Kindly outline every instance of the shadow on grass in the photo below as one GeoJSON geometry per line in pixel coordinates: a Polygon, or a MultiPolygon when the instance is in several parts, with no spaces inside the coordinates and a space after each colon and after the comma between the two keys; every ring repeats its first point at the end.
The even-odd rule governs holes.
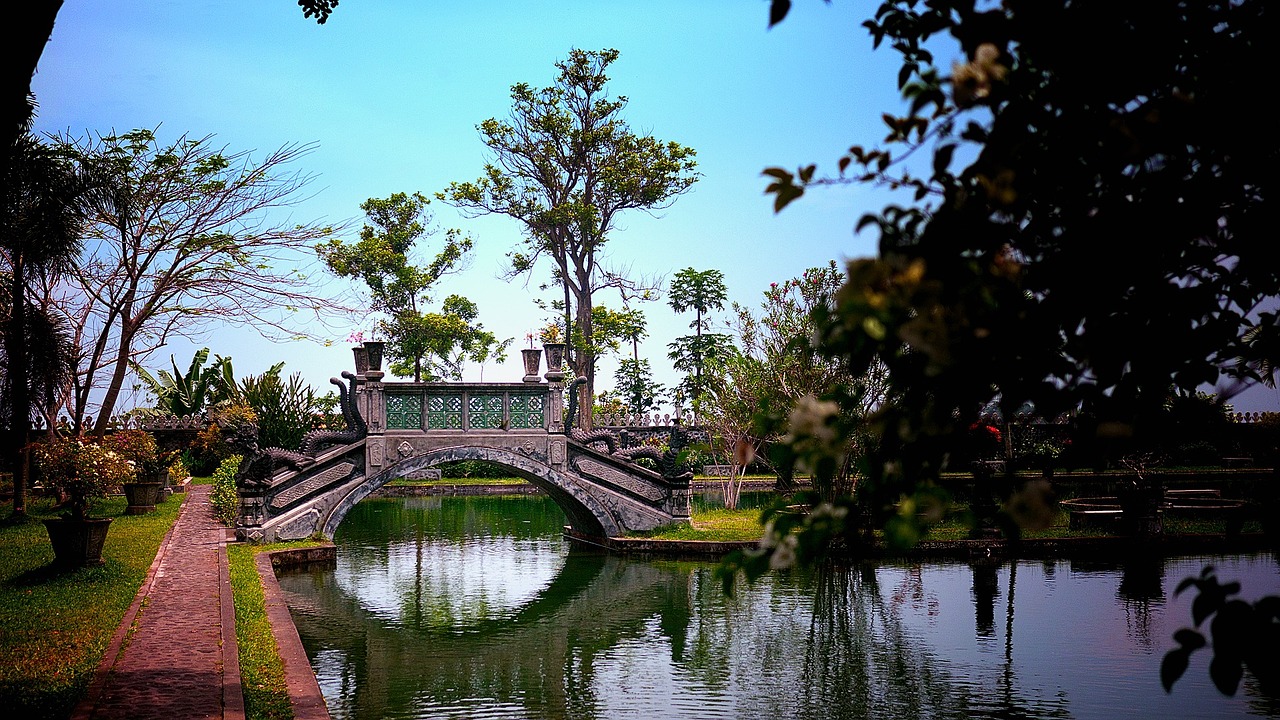
{"type": "Polygon", "coordinates": [[[91,580],[104,568],[105,563],[93,566],[75,567],[68,567],[55,562],[51,562],[46,565],[28,570],[13,577],[8,584],[13,586],[26,588],[39,586],[66,579],[91,580]]]}

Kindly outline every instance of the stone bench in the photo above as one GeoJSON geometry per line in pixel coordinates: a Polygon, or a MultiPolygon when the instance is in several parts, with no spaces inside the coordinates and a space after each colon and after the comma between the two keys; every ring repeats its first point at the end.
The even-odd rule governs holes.
{"type": "Polygon", "coordinates": [[[1069,521],[1069,529],[1081,529],[1089,527],[1098,527],[1105,528],[1118,522],[1124,512],[1119,509],[1098,509],[1096,510],[1071,510],[1069,521]]]}

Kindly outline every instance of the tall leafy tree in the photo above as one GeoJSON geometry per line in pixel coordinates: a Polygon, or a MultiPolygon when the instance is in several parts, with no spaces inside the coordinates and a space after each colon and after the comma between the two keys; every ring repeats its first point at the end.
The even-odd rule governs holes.
{"type": "Polygon", "coordinates": [[[340,277],[359,279],[369,288],[372,309],[390,316],[378,324],[388,341],[387,351],[393,374],[413,377],[415,381],[460,375],[460,363],[466,356],[487,357],[497,350],[497,339],[474,322],[479,309],[463,296],[451,295],[443,304],[443,313],[427,313],[432,288],[445,276],[462,270],[473,243],[454,228],[446,231],[441,251],[426,265],[413,264],[413,254],[419,241],[437,234],[429,208],[430,200],[420,193],[396,193],[385,199],[370,198],[360,205],[370,221],[361,229],[359,241],[349,245],[336,237],[317,247],[318,253],[329,269],[340,277]]]}
{"type": "Polygon", "coordinates": [[[309,153],[310,147],[290,144],[254,162],[247,153],[229,153],[212,145],[210,137],[180,137],[171,144],[162,144],[151,130],[139,130],[95,139],[60,137],[60,150],[108,180],[109,189],[101,194],[83,236],[85,247],[68,276],[77,291],[61,295],[61,308],[74,326],[82,357],[69,412],[78,428],[96,391],[103,391],[94,432],[104,433],[130,366],[174,337],[197,337],[216,322],[247,326],[268,337],[305,337],[338,309],[304,269],[314,243],[329,236],[335,229],[322,223],[298,223],[285,213],[272,215],[271,211],[293,206],[310,177],[287,167],[309,153]]]}
{"type": "Polygon", "coordinates": [[[731,339],[727,334],[707,332],[712,327],[708,315],[712,310],[722,310],[727,299],[727,291],[722,272],[715,269],[699,271],[689,267],[676,273],[671,283],[667,302],[675,312],[694,311],[695,317],[689,326],[695,334],[678,337],[670,344],[668,356],[673,362],[675,369],[686,374],[681,388],[693,401],[695,413],[700,411],[704,389],[703,370],[707,363],[723,355],[730,347],[731,339]]]}
{"type": "Polygon", "coordinates": [[[536,89],[522,82],[511,87],[512,111],[508,120],[488,119],[477,127],[493,158],[475,182],[452,183],[439,197],[468,213],[505,215],[522,223],[525,244],[510,253],[512,277],[531,271],[544,256],[552,265],[552,283],[562,288],[565,336],[577,336],[567,359],[574,374],[587,379],[580,400],[582,426],[590,427],[597,351],[593,313],[595,292],[605,288],[634,289],[626,274],[604,267],[599,259],[620,214],[630,210],[651,211],[667,207],[698,180],[693,149],[633,132],[621,117],[627,98],[608,96],[606,69],[619,57],[616,50],[587,51],[573,48],[567,59],[555,63],[559,73],[553,86],[536,89]]]}
{"type": "MultiPolygon", "coordinates": [[[[639,354],[639,342],[648,336],[647,320],[643,312],[637,308],[627,308],[614,314],[611,330],[619,339],[618,350],[622,352],[624,343],[630,343],[631,357],[619,357],[619,367],[616,374],[616,390],[621,400],[632,413],[643,413],[656,409],[666,394],[665,386],[654,381],[651,365],[647,359],[642,359],[639,354]]],[[[606,327],[598,322],[596,327],[606,327]]]]}
{"type": "MultiPolygon", "coordinates": [[[[731,416],[730,426],[739,428],[751,424],[741,414],[744,410],[752,415],[762,414],[765,421],[753,423],[754,445],[766,448],[769,459],[779,467],[781,484],[786,485],[795,466],[792,444],[782,442],[789,434],[786,419],[804,417],[816,411],[835,408],[837,398],[845,400],[841,417],[853,427],[880,407],[887,400],[888,378],[883,364],[875,364],[856,374],[841,360],[827,356],[812,342],[818,331],[814,315],[831,309],[846,278],[833,260],[826,265],[807,269],[801,276],[770,284],[757,309],[733,303],[733,324],[739,347],[729,355],[729,362],[712,365],[713,381],[707,384],[715,390],[708,412],[731,416]]],[[[808,457],[800,469],[812,475],[815,488],[827,501],[852,493],[858,479],[857,463],[871,451],[874,440],[862,432],[850,432],[843,436],[819,433],[830,456],[814,463],[808,457]]],[[[723,416],[717,422],[727,424],[723,416]]]]}
{"type": "Polygon", "coordinates": [[[14,470],[14,515],[25,514],[25,491],[29,465],[25,448],[30,440],[32,414],[53,395],[55,383],[64,380],[59,370],[73,360],[64,338],[65,319],[41,301],[34,289],[40,279],[47,285],[72,270],[82,245],[81,234],[86,215],[87,193],[93,187],[78,167],[53,147],[25,132],[7,147],[0,170],[3,181],[0,188],[0,259],[6,282],[3,325],[4,386],[0,422],[5,430],[2,449],[14,470]]]}

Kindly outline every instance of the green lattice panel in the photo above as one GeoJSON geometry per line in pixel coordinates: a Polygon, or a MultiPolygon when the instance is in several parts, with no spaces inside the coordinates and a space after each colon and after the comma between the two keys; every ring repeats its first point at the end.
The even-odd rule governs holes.
{"type": "Polygon", "coordinates": [[[468,410],[468,427],[472,429],[495,429],[503,427],[504,421],[503,396],[499,394],[475,394],[470,396],[468,410]]]}
{"type": "Polygon", "coordinates": [[[427,398],[428,429],[462,429],[462,397],[459,393],[455,395],[432,395],[427,398]]]}
{"type": "Polygon", "coordinates": [[[510,400],[510,427],[514,429],[538,429],[544,426],[544,395],[511,395],[510,400]]]}
{"type": "Polygon", "coordinates": [[[387,394],[386,399],[387,427],[391,429],[422,429],[422,396],[417,394],[387,394]]]}

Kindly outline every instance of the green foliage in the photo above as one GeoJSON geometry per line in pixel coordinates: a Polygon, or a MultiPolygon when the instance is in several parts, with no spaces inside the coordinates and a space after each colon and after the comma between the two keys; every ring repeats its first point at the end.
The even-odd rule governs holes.
{"type": "Polygon", "coordinates": [[[722,310],[727,299],[727,290],[721,271],[714,269],[699,271],[689,267],[676,273],[671,283],[668,296],[668,304],[676,312],[695,311],[695,317],[689,326],[695,334],[676,338],[669,346],[668,356],[676,370],[686,374],[681,386],[685,395],[693,400],[695,412],[699,412],[701,399],[704,391],[703,372],[706,365],[714,362],[730,350],[732,339],[727,335],[708,332],[711,324],[706,316],[711,310],[722,310]]]}
{"type": "MultiPolygon", "coordinates": [[[[70,328],[46,298],[38,298],[36,277],[55,283],[73,267],[83,243],[79,232],[88,210],[87,195],[93,188],[73,162],[28,132],[6,134],[0,166],[0,395],[0,461],[15,469],[13,515],[24,514],[27,481],[26,464],[22,454],[31,438],[31,419],[39,408],[53,407],[61,389],[73,384],[77,358],[70,328]]],[[[55,418],[45,417],[51,425],[55,418]]]]}
{"type": "Polygon", "coordinates": [[[300,373],[293,373],[287,381],[280,378],[283,362],[259,376],[248,376],[241,380],[238,392],[241,401],[253,410],[259,429],[259,446],[264,447],[276,447],[293,450],[298,448],[304,435],[315,427],[318,420],[324,418],[325,404],[312,387],[303,381],[300,373]]]}
{"type": "Polygon", "coordinates": [[[241,455],[231,455],[222,461],[213,475],[213,487],[210,494],[210,501],[213,508],[215,518],[226,526],[234,526],[239,513],[239,498],[235,483],[235,477],[241,461],[241,455]]]}
{"type": "Polygon", "coordinates": [[[663,401],[666,391],[663,385],[654,381],[648,359],[638,360],[625,358],[620,361],[616,379],[616,390],[628,411],[635,413],[645,413],[656,409],[663,401]]]}
{"type": "Polygon", "coordinates": [[[489,118],[477,126],[484,142],[495,156],[475,182],[453,182],[436,196],[472,215],[498,214],[513,218],[523,226],[524,245],[509,253],[511,276],[531,272],[542,257],[552,263],[552,283],[563,290],[567,329],[571,319],[581,340],[570,343],[567,362],[577,375],[587,379],[583,397],[589,401],[593,396],[597,337],[593,323],[594,292],[607,287],[643,294],[634,282],[598,263],[619,215],[628,210],[654,211],[668,206],[698,179],[693,149],[633,132],[621,117],[627,98],[608,96],[606,70],[620,55],[617,50],[586,51],[572,48],[567,59],[555,63],[559,72],[553,86],[538,89],[522,82],[511,87],[512,109],[508,119],[489,118]]]}
{"type": "Polygon", "coordinates": [[[468,359],[482,363],[503,353],[511,341],[500,342],[475,321],[479,308],[464,296],[452,295],[445,299],[441,313],[426,312],[431,290],[444,276],[460,271],[474,243],[457,229],[446,230],[443,248],[428,265],[413,264],[412,255],[418,240],[436,235],[428,207],[430,200],[420,193],[396,193],[385,199],[370,198],[360,205],[371,223],[363,226],[358,243],[349,245],[336,238],[321,245],[316,250],[328,268],[338,276],[362,280],[371,292],[372,309],[390,316],[377,325],[387,339],[386,351],[393,375],[412,377],[416,381],[460,378],[462,362],[468,359]]]}
{"type": "MultiPolygon", "coordinates": [[[[1259,682],[1265,694],[1274,696],[1280,693],[1280,662],[1275,651],[1280,645],[1280,597],[1268,596],[1254,603],[1230,598],[1241,590],[1239,582],[1219,583],[1212,567],[1205,567],[1200,577],[1187,577],[1176,587],[1175,596],[1193,587],[1199,592],[1192,604],[1192,618],[1197,629],[1212,616],[1209,628],[1213,650],[1213,658],[1209,666],[1209,674],[1216,688],[1225,695],[1235,695],[1246,667],[1259,682]]],[[[1167,693],[1186,671],[1192,653],[1209,645],[1204,634],[1194,629],[1182,628],[1173,635],[1179,646],[1165,655],[1160,671],[1162,684],[1167,693]]]]}
{"type": "Polygon", "coordinates": [[[441,478],[460,479],[501,479],[510,478],[511,472],[495,464],[482,461],[472,461],[467,460],[440,465],[441,478]]]}
{"type": "Polygon", "coordinates": [[[283,666],[265,607],[265,597],[254,556],[259,552],[279,548],[256,545],[237,544],[228,546],[228,567],[235,611],[236,638],[241,678],[244,690],[245,716],[252,720],[286,720],[294,717],[283,666]]]}
{"type": "Polygon", "coordinates": [[[69,438],[55,437],[31,445],[31,455],[41,472],[47,488],[68,494],[71,517],[80,519],[87,517],[90,501],[104,496],[124,483],[134,480],[135,470],[128,458],[102,445],[74,437],[69,438]]]}
{"type": "Polygon", "coordinates": [[[157,401],[156,409],[179,416],[199,415],[210,406],[228,398],[234,393],[235,386],[232,372],[231,359],[215,355],[213,363],[205,368],[209,353],[208,347],[196,351],[186,374],[181,372],[172,357],[173,373],[160,369],[157,378],[136,363],[131,362],[130,366],[157,401]]]}

